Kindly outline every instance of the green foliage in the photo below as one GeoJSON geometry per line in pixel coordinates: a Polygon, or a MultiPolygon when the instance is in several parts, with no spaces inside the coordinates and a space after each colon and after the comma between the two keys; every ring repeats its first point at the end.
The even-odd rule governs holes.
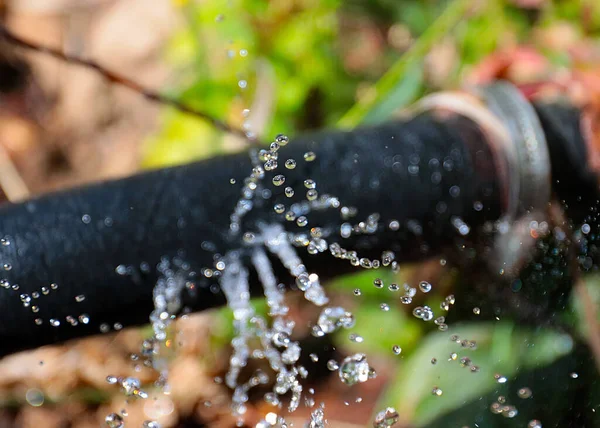
{"type": "Polygon", "coordinates": [[[471,402],[491,390],[498,382],[493,375],[499,374],[509,379],[515,377],[518,373],[547,365],[556,359],[569,353],[573,347],[573,341],[570,336],[550,330],[537,330],[521,329],[508,322],[501,322],[493,324],[468,324],[452,328],[451,333],[477,344],[476,350],[464,348],[449,339],[449,333],[434,332],[422,340],[418,348],[408,360],[402,365],[390,391],[385,400],[388,405],[393,405],[403,414],[412,414],[411,420],[419,426],[423,426],[449,411],[471,402]],[[479,366],[479,372],[471,372],[469,367],[460,366],[460,357],[469,357],[474,365],[479,366]],[[433,387],[438,387],[443,391],[441,396],[432,394],[433,387]],[[455,361],[450,356],[453,352],[458,354],[455,361]],[[431,363],[432,358],[438,359],[436,364],[431,363]]]}
{"type": "MultiPolygon", "coordinates": [[[[457,51],[451,73],[441,83],[441,87],[453,88],[461,85],[464,77],[472,68],[512,40],[532,45],[534,30],[565,21],[582,35],[600,32],[600,7],[585,9],[587,3],[576,0],[551,1],[535,16],[504,0],[477,2],[466,0],[443,1],[429,0],[376,0],[372,1],[306,0],[273,1],[253,0],[217,0],[202,2],[179,0],[187,24],[176,32],[165,52],[167,62],[177,70],[176,83],[167,91],[173,96],[237,127],[243,127],[245,109],[263,112],[261,131],[266,139],[282,132],[290,135],[312,127],[352,127],[386,121],[398,109],[439,87],[432,87],[425,72],[432,49],[449,39],[457,51]],[[366,31],[369,39],[385,39],[388,30],[395,24],[406,28],[413,40],[402,53],[383,40],[381,49],[372,49],[382,70],[372,67],[355,70],[348,66],[341,41],[353,37],[352,31],[366,31]],[[346,30],[342,23],[355,19],[362,30],[346,30]]],[[[511,379],[541,368],[570,353],[573,343],[569,336],[554,330],[521,328],[508,321],[451,325],[451,332],[440,332],[412,316],[408,307],[399,304],[398,294],[371,285],[375,276],[382,277],[386,283],[404,281],[381,269],[342,278],[327,286],[329,292],[347,300],[357,320],[356,328],[336,333],[335,342],[348,352],[368,352],[397,359],[399,370],[382,404],[395,406],[406,420],[421,426],[439,423],[440,418],[464,408],[461,420],[471,424],[477,400],[499,388],[493,374],[498,373],[511,379]],[[453,352],[469,357],[480,369],[476,374],[447,357],[453,352]],[[448,340],[450,333],[477,342],[477,350],[466,350],[448,340]],[[347,339],[350,332],[364,337],[364,343],[354,343],[347,339]],[[401,356],[393,356],[391,349],[396,344],[402,348],[401,356]],[[431,395],[434,385],[442,389],[443,396],[431,395]],[[389,303],[389,313],[380,309],[380,303],[389,303]],[[355,288],[361,289],[361,296],[352,295],[355,288]],[[431,358],[437,358],[438,364],[431,365],[431,358]]],[[[187,162],[239,147],[234,140],[195,118],[170,110],[163,114],[161,130],[148,141],[148,150],[144,163],[148,167],[187,162]]],[[[580,304],[574,298],[571,307],[557,318],[574,327],[582,340],[587,334],[580,304]]],[[[233,335],[230,310],[223,310],[215,317],[224,328],[215,331],[213,338],[215,346],[225,346],[233,335]]],[[[570,60],[566,53],[540,50],[556,65],[570,66],[570,60]]],[[[600,300],[596,279],[587,285],[596,304],[600,300]]],[[[426,303],[436,308],[442,297],[433,291],[426,303]]],[[[263,315],[267,310],[264,305],[256,310],[263,315]]]]}
{"type": "MultiPolygon", "coordinates": [[[[311,1],[267,2],[256,0],[244,0],[230,1],[221,0],[201,3],[186,2],[182,7],[189,25],[177,32],[167,50],[167,59],[179,72],[178,85],[171,90],[179,99],[216,117],[224,118],[235,126],[242,127],[244,109],[259,110],[258,104],[266,106],[264,135],[271,136],[283,131],[292,134],[303,127],[303,117],[308,111],[316,109],[323,114],[316,126],[331,125],[351,105],[357,80],[345,73],[335,52],[338,1],[311,1]],[[311,100],[311,93],[320,95],[316,100],[311,100]],[[342,92],[331,88],[343,88],[342,92]]],[[[177,112],[169,112],[163,119],[162,129],[149,143],[145,164],[151,166],[183,162],[208,156],[222,150],[224,138],[196,119],[187,117],[177,112]]]]}
{"type": "Polygon", "coordinates": [[[366,352],[370,354],[378,353],[382,355],[389,356],[394,345],[401,346],[403,356],[415,348],[423,333],[422,322],[409,315],[400,306],[399,297],[403,291],[389,291],[387,287],[392,282],[403,284],[402,277],[396,277],[388,270],[377,270],[345,276],[331,283],[327,287],[330,293],[341,295],[350,296],[346,307],[351,310],[356,320],[356,326],[350,330],[341,330],[336,333],[336,341],[342,345],[350,352],[366,352]],[[362,343],[351,342],[348,337],[350,333],[359,335],[366,340],[362,343]],[[381,289],[374,286],[373,282],[375,278],[383,279],[385,287],[381,289]],[[383,303],[388,304],[391,310],[385,311],[379,306],[383,303]],[[360,295],[355,295],[353,290],[360,290],[360,295]]]}

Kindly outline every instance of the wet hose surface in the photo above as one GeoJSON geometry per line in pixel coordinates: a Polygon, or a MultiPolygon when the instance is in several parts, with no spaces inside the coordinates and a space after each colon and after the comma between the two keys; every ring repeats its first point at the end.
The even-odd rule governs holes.
{"type": "Polygon", "coordinates": [[[588,165],[588,153],[581,130],[581,113],[579,109],[564,104],[560,105],[539,103],[534,105],[536,112],[545,132],[549,148],[552,173],[552,186],[555,193],[563,204],[567,217],[575,224],[580,224],[587,220],[591,212],[591,208],[596,206],[599,193],[597,175],[588,165]]]}
{"type": "MultiPolygon", "coordinates": [[[[252,170],[252,161],[244,153],[156,171],[45,196],[21,204],[0,206],[0,233],[9,245],[0,245],[0,262],[11,266],[1,274],[8,289],[0,288],[0,357],[20,350],[99,333],[101,324],[130,326],[146,323],[153,307],[152,292],[158,276],[155,267],[162,257],[180,257],[197,273],[195,295],[185,298],[186,307],[193,312],[223,305],[225,300],[214,279],[201,275],[203,268],[213,267],[214,255],[244,247],[241,237],[229,234],[230,215],[239,198],[244,179],[252,170]],[[24,293],[30,296],[37,291],[41,295],[29,303],[40,308],[37,313],[22,304],[19,296],[24,293]],[[82,314],[89,316],[89,323],[72,326],[64,320],[69,316],[76,318],[82,314]],[[60,326],[51,326],[49,319],[61,320],[60,326]],[[42,287],[50,289],[47,294],[41,293],[42,287]]],[[[243,231],[257,231],[259,222],[281,224],[290,232],[317,226],[337,231],[342,221],[338,209],[311,213],[309,225],[301,229],[272,210],[275,203],[291,204],[283,189],[290,185],[296,192],[295,202],[304,197],[303,180],[314,179],[320,194],[336,195],[342,206],[356,207],[359,214],[350,223],[364,222],[369,214],[379,213],[381,226],[374,234],[342,239],[338,232],[329,239],[366,257],[379,257],[382,251],[393,249],[399,262],[422,259],[441,252],[461,237],[451,220],[460,217],[475,235],[485,222],[497,220],[501,214],[500,192],[490,152],[484,137],[473,122],[458,116],[439,120],[426,114],[410,120],[347,132],[324,132],[295,138],[280,151],[279,169],[266,173],[264,182],[272,194],[258,197],[252,210],[243,220],[243,231]],[[285,187],[270,185],[272,177],[280,172],[286,175],[285,187]],[[296,169],[286,170],[282,164],[289,158],[297,160],[296,169]],[[302,157],[308,151],[316,152],[316,160],[306,163],[302,157]],[[393,232],[386,225],[396,219],[401,227],[393,232]]],[[[318,273],[324,279],[355,270],[348,261],[333,258],[328,252],[312,256],[301,250],[300,254],[309,271],[318,273]]],[[[283,283],[289,277],[279,262],[273,262],[275,273],[283,283]]],[[[262,292],[256,279],[250,282],[256,294],[262,292]]]]}

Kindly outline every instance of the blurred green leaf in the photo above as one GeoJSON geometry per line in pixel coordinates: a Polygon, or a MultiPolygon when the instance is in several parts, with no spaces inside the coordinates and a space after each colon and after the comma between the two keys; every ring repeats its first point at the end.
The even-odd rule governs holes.
{"type": "Polygon", "coordinates": [[[408,65],[403,77],[394,88],[391,89],[386,95],[381,97],[380,102],[369,111],[365,115],[362,121],[363,124],[374,124],[379,123],[391,117],[393,113],[415,101],[424,91],[423,80],[422,62],[416,62],[408,65]]]}
{"type": "Polygon", "coordinates": [[[403,355],[409,353],[417,346],[422,335],[422,323],[418,323],[416,319],[410,316],[397,305],[390,304],[390,311],[383,311],[378,304],[372,304],[362,305],[356,308],[353,313],[356,320],[356,325],[351,331],[343,330],[337,333],[339,337],[336,341],[352,352],[362,352],[371,355],[378,354],[386,356],[393,356],[392,347],[396,345],[401,346],[403,355]],[[356,334],[364,338],[364,342],[360,343],[351,342],[348,338],[349,333],[356,334]]]}
{"type": "Polygon", "coordinates": [[[444,332],[431,333],[423,340],[418,348],[402,367],[392,385],[385,402],[395,406],[401,414],[411,415],[410,419],[418,426],[423,426],[451,410],[461,407],[492,389],[497,382],[494,377],[496,373],[510,379],[520,372],[545,366],[561,356],[568,354],[573,349],[573,339],[568,335],[547,329],[531,330],[519,328],[509,322],[500,322],[493,324],[471,324],[459,326],[452,329],[452,333],[444,332]],[[449,339],[452,334],[477,343],[477,350],[464,348],[449,339]],[[461,367],[459,359],[463,357],[471,358],[472,364],[479,367],[479,372],[470,372],[470,367],[461,367]],[[439,396],[432,394],[433,387],[438,387],[443,391],[443,395],[439,396]],[[457,359],[449,361],[450,353],[458,353],[457,359]],[[431,363],[432,357],[439,361],[435,365],[431,363]]]}

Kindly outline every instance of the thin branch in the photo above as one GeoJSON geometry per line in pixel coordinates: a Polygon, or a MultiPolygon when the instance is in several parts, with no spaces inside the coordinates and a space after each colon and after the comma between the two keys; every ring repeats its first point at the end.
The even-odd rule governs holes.
{"type": "Polygon", "coordinates": [[[0,39],[4,39],[8,42],[19,47],[46,54],[63,61],[74,64],[94,70],[110,82],[116,84],[126,87],[151,101],[170,106],[184,113],[191,115],[209,122],[212,126],[225,132],[233,134],[253,143],[256,141],[251,138],[242,130],[234,127],[221,120],[217,119],[206,113],[195,109],[177,100],[150,90],[130,79],[106,69],[94,61],[85,59],[65,53],[60,50],[40,45],[34,42],[24,40],[7,29],[4,25],[0,25],[0,39]]]}

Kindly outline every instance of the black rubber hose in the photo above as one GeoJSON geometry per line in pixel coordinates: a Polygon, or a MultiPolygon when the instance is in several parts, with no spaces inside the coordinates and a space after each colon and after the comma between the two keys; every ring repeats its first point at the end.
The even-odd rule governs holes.
{"type": "MultiPolygon", "coordinates": [[[[239,154],[156,171],[45,196],[21,204],[0,206],[0,236],[7,240],[0,247],[0,262],[6,269],[0,275],[8,289],[0,288],[0,356],[21,350],[97,333],[102,324],[127,326],[146,323],[153,307],[152,291],[157,279],[156,264],[164,257],[180,257],[198,273],[196,295],[185,302],[190,310],[197,311],[222,305],[225,301],[214,280],[201,275],[203,268],[212,268],[214,255],[243,247],[242,238],[229,235],[230,215],[252,166],[248,154],[239,154]],[[82,314],[89,316],[89,323],[74,327],[65,321],[68,317],[78,318],[82,314]],[[24,307],[19,296],[23,293],[31,297],[36,290],[41,295],[24,307]],[[59,321],[60,326],[51,326],[50,318],[59,321]],[[45,286],[49,294],[40,293],[45,286]]],[[[275,203],[291,204],[283,194],[286,185],[293,187],[301,199],[305,194],[304,179],[314,179],[319,192],[337,196],[343,205],[358,208],[358,215],[353,223],[365,220],[371,213],[379,213],[382,226],[396,219],[401,226],[396,232],[381,226],[375,234],[352,239],[336,238],[343,247],[356,250],[366,256],[379,257],[384,250],[395,250],[399,261],[420,259],[443,250],[458,234],[450,219],[460,216],[474,231],[487,220],[496,220],[501,212],[498,185],[485,140],[475,124],[461,117],[448,118],[443,121],[424,115],[413,119],[350,132],[326,132],[298,137],[281,149],[278,170],[266,174],[265,183],[270,183],[274,173],[285,173],[285,187],[266,186],[273,193],[266,199],[260,198],[244,221],[244,230],[256,230],[257,221],[283,224],[289,231],[300,229],[272,210],[275,203]],[[296,159],[298,166],[291,171],[282,166],[286,158],[296,159]],[[316,160],[306,163],[302,157],[307,150],[316,152],[316,160]],[[474,201],[480,201],[483,208],[474,209],[474,201]]],[[[355,269],[348,262],[335,259],[329,254],[309,255],[303,249],[301,253],[307,268],[325,278],[355,269]]],[[[311,212],[309,227],[322,226],[338,230],[341,223],[339,211],[311,212]]],[[[286,278],[283,266],[276,262],[274,268],[282,281],[286,278]]],[[[257,281],[253,281],[254,293],[260,292],[257,281]]]]}
{"type": "Polygon", "coordinates": [[[600,193],[597,174],[589,168],[587,160],[589,155],[581,129],[581,110],[566,104],[553,104],[536,103],[534,107],[545,132],[549,147],[553,182],[552,187],[563,206],[570,221],[577,225],[589,220],[590,214],[594,212],[600,193]]]}

